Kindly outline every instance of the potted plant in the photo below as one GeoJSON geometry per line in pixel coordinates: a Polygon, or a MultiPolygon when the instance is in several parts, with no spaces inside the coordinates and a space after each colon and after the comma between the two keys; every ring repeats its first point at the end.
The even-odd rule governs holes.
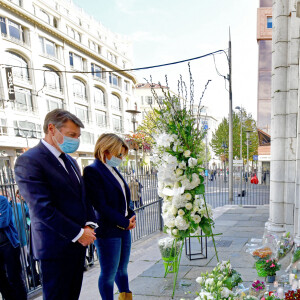
{"type": "Polygon", "coordinates": [[[263,294],[265,290],[265,286],[264,282],[260,281],[261,280],[257,280],[253,282],[250,289],[250,295],[253,296],[259,297],[259,296],[263,295],[263,294]]]}
{"type": "Polygon", "coordinates": [[[297,291],[291,290],[290,290],[286,293],[285,294],[285,299],[291,300],[296,299],[300,299],[300,289],[295,290],[297,291]]]}
{"type": "Polygon", "coordinates": [[[161,253],[165,269],[165,276],[169,273],[177,272],[178,268],[178,255],[181,247],[181,243],[180,241],[176,241],[176,239],[168,237],[161,239],[158,241],[158,245],[161,253]]]}
{"type": "Polygon", "coordinates": [[[266,271],[267,275],[267,277],[266,281],[269,283],[273,283],[275,280],[276,272],[281,269],[279,268],[282,267],[278,263],[276,259],[270,259],[266,260],[262,268],[266,271]]]}

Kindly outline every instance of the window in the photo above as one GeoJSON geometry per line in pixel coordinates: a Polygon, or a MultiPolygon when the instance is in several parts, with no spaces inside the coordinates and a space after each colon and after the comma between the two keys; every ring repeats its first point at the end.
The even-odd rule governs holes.
{"type": "Polygon", "coordinates": [[[119,116],[113,115],[112,118],[113,130],[119,132],[123,131],[122,130],[122,118],[119,116]]]}
{"type": "Polygon", "coordinates": [[[13,66],[17,66],[12,68],[14,78],[15,77],[25,80],[29,81],[29,72],[28,65],[25,59],[23,58],[19,55],[12,52],[7,52],[8,54],[8,64],[13,66]]]}
{"type": "Polygon", "coordinates": [[[93,63],[91,63],[91,69],[92,75],[96,78],[103,79],[105,78],[104,73],[103,74],[104,69],[97,65],[93,63]]]}
{"type": "Polygon", "coordinates": [[[54,90],[58,92],[60,92],[62,91],[60,78],[59,74],[53,69],[48,67],[44,69],[48,70],[45,73],[45,84],[48,89],[54,90]]]}
{"type": "Polygon", "coordinates": [[[42,53],[46,54],[53,57],[57,57],[57,52],[55,43],[45,38],[41,37],[39,37],[40,41],[40,44],[42,53]]]}
{"type": "Polygon", "coordinates": [[[78,71],[83,71],[83,61],[82,57],[79,56],[74,53],[70,52],[69,53],[70,66],[71,66],[75,69],[80,70],[78,71]]]}
{"type": "Polygon", "coordinates": [[[81,134],[80,140],[81,140],[83,144],[89,144],[94,145],[94,134],[92,133],[83,131],[81,134]]]}
{"type": "Polygon", "coordinates": [[[267,28],[272,28],[272,17],[267,17],[267,28]]]}
{"type": "Polygon", "coordinates": [[[126,81],[124,81],[125,85],[125,90],[126,92],[130,92],[130,82],[126,81]]]}
{"type": "Polygon", "coordinates": [[[97,126],[102,127],[106,127],[107,122],[106,121],[106,113],[102,111],[96,111],[96,122],[97,126]]]}
{"type": "Polygon", "coordinates": [[[83,100],[87,100],[86,93],[86,88],[85,84],[81,81],[77,79],[74,78],[73,81],[73,94],[74,96],[83,100]]]}
{"type": "Polygon", "coordinates": [[[0,134],[1,136],[6,135],[7,135],[7,123],[6,121],[8,120],[4,119],[1,118],[0,121],[0,134]]]}
{"type": "Polygon", "coordinates": [[[4,17],[0,17],[0,27],[2,35],[7,35],[6,20],[4,17]]]}
{"type": "Polygon", "coordinates": [[[67,31],[67,35],[73,39],[75,39],[77,41],[81,42],[81,36],[79,32],[68,26],[66,26],[67,31]]]}
{"type": "Polygon", "coordinates": [[[42,137],[41,130],[41,126],[42,125],[27,121],[14,121],[14,127],[15,135],[20,135],[24,137],[40,138],[42,137]]]}
{"type": "Polygon", "coordinates": [[[90,40],[89,41],[89,48],[94,51],[100,53],[100,47],[94,42],[90,40]]]}
{"type": "Polygon", "coordinates": [[[63,108],[63,104],[62,100],[57,98],[48,96],[46,99],[47,104],[47,108],[48,112],[49,112],[55,109],[60,108],[60,109],[63,108]]]}
{"type": "Polygon", "coordinates": [[[50,24],[50,18],[48,14],[43,10],[37,7],[35,11],[36,11],[36,16],[40,19],[49,24],[50,24]]]}
{"type": "Polygon", "coordinates": [[[107,54],[107,58],[114,63],[117,64],[117,56],[114,54],[108,51],[107,54]]]}
{"type": "Polygon", "coordinates": [[[16,109],[20,111],[28,112],[32,112],[34,111],[32,99],[31,91],[27,89],[15,87],[15,100],[14,104],[16,109]]]}
{"type": "Polygon", "coordinates": [[[85,106],[81,106],[77,105],[76,107],[75,105],[75,111],[76,115],[81,121],[85,123],[89,123],[88,112],[88,108],[85,106]]]}
{"type": "Polygon", "coordinates": [[[146,104],[151,105],[152,105],[152,96],[146,96],[145,99],[146,104]]]}
{"type": "Polygon", "coordinates": [[[113,94],[111,95],[112,99],[112,106],[111,104],[112,109],[119,111],[121,111],[121,105],[120,98],[117,96],[113,94]]]}
{"type": "Polygon", "coordinates": [[[120,78],[114,74],[110,73],[109,76],[109,80],[110,84],[114,86],[119,87],[120,78]]]}
{"type": "Polygon", "coordinates": [[[8,20],[9,33],[10,37],[15,38],[15,39],[23,41],[23,31],[21,25],[18,24],[10,20],[8,20]]]}
{"type": "Polygon", "coordinates": [[[96,105],[100,106],[104,106],[106,105],[105,100],[105,96],[103,91],[99,88],[95,87],[94,90],[94,100],[96,105]]]}

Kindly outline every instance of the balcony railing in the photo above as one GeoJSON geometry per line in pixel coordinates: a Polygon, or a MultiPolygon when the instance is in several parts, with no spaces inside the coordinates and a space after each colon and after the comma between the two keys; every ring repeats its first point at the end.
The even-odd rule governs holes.
{"type": "Polygon", "coordinates": [[[88,102],[88,100],[87,96],[82,94],[73,92],[73,96],[77,99],[85,102],[88,102]]]}
{"type": "Polygon", "coordinates": [[[105,78],[99,77],[98,77],[95,75],[93,75],[93,79],[98,81],[101,82],[106,83],[106,78],[104,77],[105,78]]]}
{"type": "Polygon", "coordinates": [[[63,89],[62,88],[52,84],[48,84],[46,83],[45,87],[49,90],[53,92],[59,93],[61,94],[63,93],[63,89]]]}

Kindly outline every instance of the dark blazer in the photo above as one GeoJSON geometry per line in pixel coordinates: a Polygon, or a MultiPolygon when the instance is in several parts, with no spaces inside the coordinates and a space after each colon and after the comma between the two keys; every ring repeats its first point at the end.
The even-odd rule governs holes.
{"type": "Polygon", "coordinates": [[[136,213],[129,207],[130,199],[130,190],[125,180],[116,168],[114,169],[123,181],[125,186],[127,204],[128,216],[125,218],[125,199],[123,191],[118,181],[108,168],[99,160],[95,159],[93,163],[85,168],[83,173],[83,177],[85,185],[87,198],[88,198],[94,208],[99,228],[96,229],[96,234],[97,238],[114,237],[120,237],[129,225],[129,219],[136,213]]]}
{"type": "Polygon", "coordinates": [[[72,186],[72,182],[67,172],[54,155],[40,142],[38,145],[30,149],[18,158],[15,165],[15,170],[16,180],[21,193],[28,205],[31,219],[33,253],[36,259],[40,259],[61,258],[75,254],[83,248],[78,242],[74,243],[72,241],[79,233],[87,221],[95,222],[95,216],[90,203],[86,200],[84,186],[78,165],[74,159],[67,155],[76,171],[81,183],[81,192],[78,192],[78,188],[72,186]]]}

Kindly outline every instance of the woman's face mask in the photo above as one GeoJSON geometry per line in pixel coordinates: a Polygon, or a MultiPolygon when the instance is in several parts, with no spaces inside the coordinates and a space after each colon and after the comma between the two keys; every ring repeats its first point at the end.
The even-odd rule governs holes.
{"type": "Polygon", "coordinates": [[[110,160],[106,157],[106,161],[107,165],[108,165],[112,167],[117,167],[122,163],[122,159],[118,158],[119,157],[112,156],[110,160]]]}

